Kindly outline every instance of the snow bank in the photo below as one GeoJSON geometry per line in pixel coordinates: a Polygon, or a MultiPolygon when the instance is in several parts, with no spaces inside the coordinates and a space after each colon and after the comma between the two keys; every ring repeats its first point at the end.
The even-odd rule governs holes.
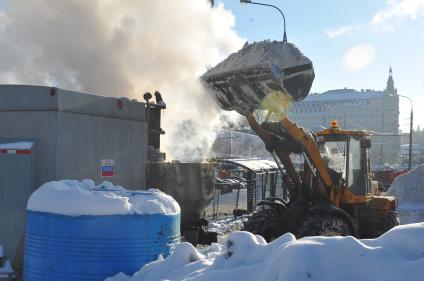
{"type": "Polygon", "coordinates": [[[62,180],[49,182],[43,185],[32,194],[27,205],[28,210],[75,216],[86,215],[117,215],[140,214],[173,214],[180,213],[180,208],[177,202],[170,196],[156,189],[150,189],[146,191],[129,191],[120,186],[115,186],[111,183],[106,181],[97,187],[92,180],[84,180],[80,181],[74,180],[62,180]]]}
{"type": "Polygon", "coordinates": [[[190,281],[230,281],[234,280],[251,281],[281,281],[285,280],[296,281],[312,280],[339,281],[375,280],[396,281],[402,280],[415,281],[422,281],[424,274],[424,223],[396,227],[377,239],[359,240],[352,237],[309,237],[298,240],[290,233],[284,235],[270,243],[266,243],[262,237],[246,232],[233,232],[226,241],[225,246],[213,245],[202,253],[196,250],[191,244],[183,243],[177,245],[173,254],[166,259],[160,259],[144,266],[132,278],[121,273],[105,281],[157,281],[164,280],[175,281],[179,280],[190,281]]]}
{"type": "Polygon", "coordinates": [[[244,226],[244,222],[246,222],[248,218],[247,216],[246,216],[235,218],[232,216],[228,216],[230,217],[225,217],[221,219],[214,222],[212,222],[212,221],[208,223],[208,230],[212,232],[217,232],[219,236],[226,235],[224,234],[228,234],[231,232],[242,230],[244,226]]]}
{"type": "Polygon", "coordinates": [[[397,210],[400,216],[400,220],[402,224],[420,222],[424,221],[424,164],[406,174],[398,176],[385,194],[393,196],[398,200],[398,205],[397,210]]]}
{"type": "MultiPolygon", "coordinates": [[[[14,272],[14,271],[11,265],[9,260],[6,260],[3,266],[1,267],[0,268],[0,278],[3,277],[8,277],[9,273],[10,274],[13,274],[14,272]],[[4,275],[2,274],[8,274],[8,275],[4,275]]],[[[4,279],[7,280],[11,280],[9,279],[4,279]]],[[[0,280],[4,280],[2,279],[0,279],[0,280]]]]}
{"type": "Polygon", "coordinates": [[[0,149],[13,149],[18,150],[31,149],[34,143],[32,142],[16,142],[14,143],[4,143],[0,144],[0,149]]]}

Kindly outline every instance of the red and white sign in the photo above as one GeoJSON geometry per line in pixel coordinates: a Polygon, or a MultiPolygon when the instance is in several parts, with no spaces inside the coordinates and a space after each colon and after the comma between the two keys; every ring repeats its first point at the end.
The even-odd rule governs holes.
{"type": "Polygon", "coordinates": [[[25,149],[0,149],[0,154],[31,154],[31,150],[25,149]]]}
{"type": "Polygon", "coordinates": [[[114,177],[115,175],[115,160],[113,159],[102,159],[101,162],[101,177],[114,177]]]}

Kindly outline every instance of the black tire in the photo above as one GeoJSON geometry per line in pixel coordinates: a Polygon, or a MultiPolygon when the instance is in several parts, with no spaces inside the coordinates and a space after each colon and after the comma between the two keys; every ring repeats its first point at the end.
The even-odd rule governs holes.
{"type": "Polygon", "coordinates": [[[396,226],[400,225],[400,221],[398,213],[394,211],[390,211],[387,216],[385,220],[384,231],[385,232],[386,232],[396,226]]]}
{"type": "Polygon", "coordinates": [[[320,215],[316,214],[306,218],[302,221],[300,223],[297,229],[297,238],[309,236],[346,236],[353,235],[348,223],[347,223],[342,219],[336,216],[332,215],[320,215]]]}
{"type": "Polygon", "coordinates": [[[267,209],[262,209],[256,212],[251,216],[249,218],[244,224],[244,230],[252,233],[260,235],[269,243],[272,238],[272,234],[273,236],[274,230],[273,223],[279,214],[275,209],[271,208],[265,208],[267,209]]]}

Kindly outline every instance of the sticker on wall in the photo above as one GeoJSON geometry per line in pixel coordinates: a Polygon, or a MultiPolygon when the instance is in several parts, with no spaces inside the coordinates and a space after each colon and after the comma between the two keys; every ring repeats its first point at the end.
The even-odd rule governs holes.
{"type": "Polygon", "coordinates": [[[101,177],[114,177],[115,175],[115,160],[113,159],[102,159],[101,162],[101,177]]]}

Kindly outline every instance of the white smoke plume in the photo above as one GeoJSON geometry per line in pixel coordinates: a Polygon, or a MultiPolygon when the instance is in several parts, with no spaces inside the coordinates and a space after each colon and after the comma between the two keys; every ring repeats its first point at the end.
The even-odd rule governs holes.
{"type": "Polygon", "coordinates": [[[212,9],[208,0],[67,0],[11,0],[6,3],[6,11],[0,11],[0,83],[14,83],[48,85],[116,97],[126,96],[140,100],[143,92],[159,90],[168,106],[164,116],[163,127],[168,133],[162,138],[162,146],[170,158],[185,160],[197,160],[204,157],[215,136],[212,127],[218,116],[218,110],[211,98],[206,95],[197,79],[208,67],[213,66],[229,54],[239,49],[244,41],[234,31],[235,17],[220,4],[212,9]]]}

